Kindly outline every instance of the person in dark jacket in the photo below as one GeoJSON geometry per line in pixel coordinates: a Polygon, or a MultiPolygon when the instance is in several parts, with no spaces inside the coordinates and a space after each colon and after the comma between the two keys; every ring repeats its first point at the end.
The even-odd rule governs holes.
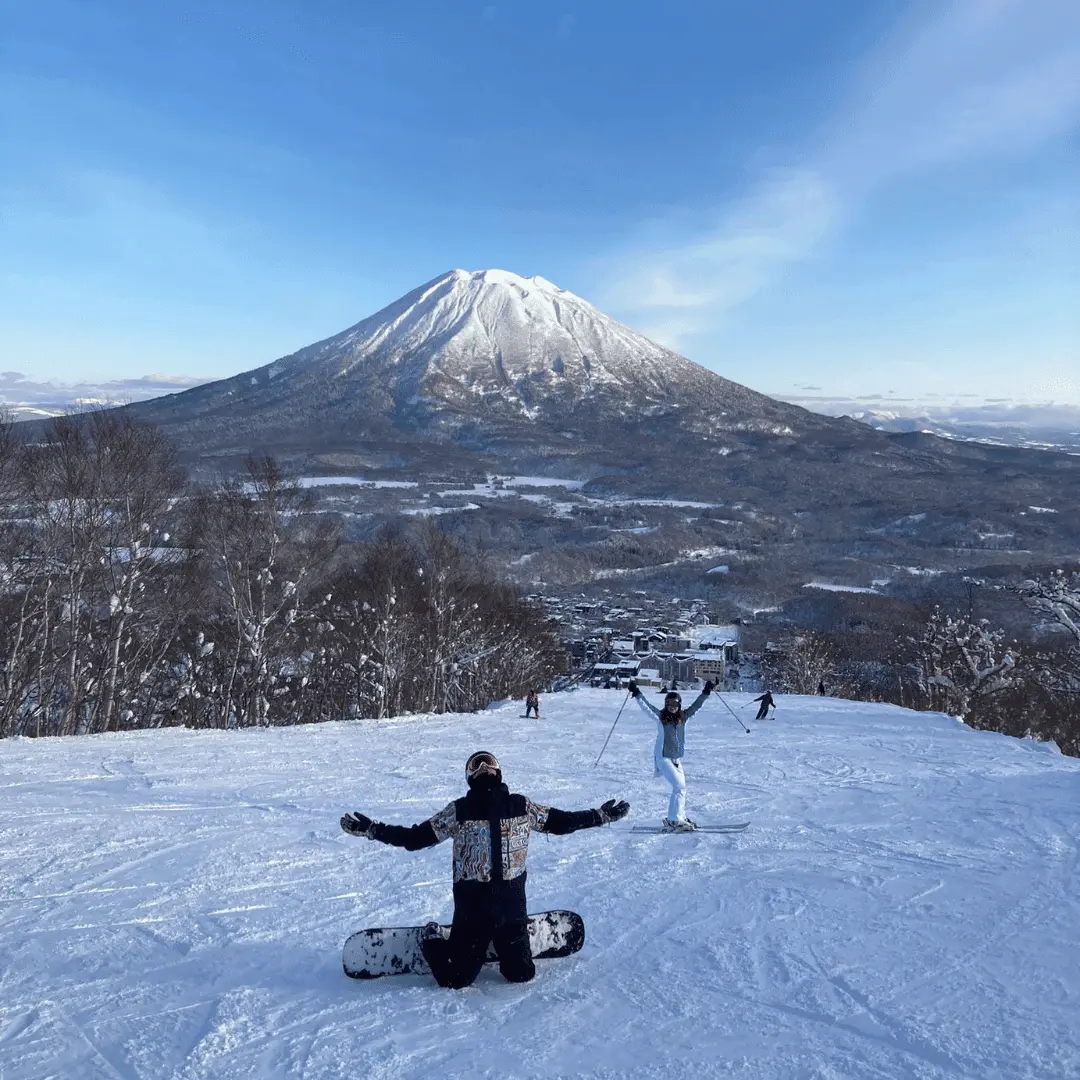
{"type": "Polygon", "coordinates": [[[817,691],[818,695],[822,696],[826,696],[826,689],[823,680],[820,680],[818,686],[817,691]]]}
{"type": "Polygon", "coordinates": [[[775,709],[775,703],[770,691],[766,691],[765,693],[752,701],[760,702],[760,706],[755,718],[759,720],[765,719],[770,708],[775,709]]]}
{"type": "Polygon", "coordinates": [[[622,819],[630,811],[627,801],[608,800],[598,809],[567,811],[535,803],[522,794],[511,793],[503,781],[500,765],[493,754],[480,750],[466,761],[467,793],[422,823],[408,827],[380,823],[357,811],[340,818],[343,831],[415,852],[453,837],[453,879],[454,913],[449,940],[437,934],[437,924],[428,924],[420,946],[437,982],[443,987],[460,988],[472,985],[483,966],[489,943],[495,947],[502,975],[510,982],[529,982],[535,974],[527,927],[526,856],[532,831],[561,835],[622,819]]]}

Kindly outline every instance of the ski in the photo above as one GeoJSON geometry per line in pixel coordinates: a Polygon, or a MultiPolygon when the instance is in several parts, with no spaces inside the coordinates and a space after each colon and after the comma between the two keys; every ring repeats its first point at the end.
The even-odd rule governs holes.
{"type": "Polygon", "coordinates": [[[696,833],[737,833],[746,830],[751,822],[745,822],[710,825],[699,825],[694,829],[685,832],[670,830],[662,826],[653,826],[637,825],[632,827],[631,831],[638,833],[670,833],[674,835],[692,835],[696,833]]]}

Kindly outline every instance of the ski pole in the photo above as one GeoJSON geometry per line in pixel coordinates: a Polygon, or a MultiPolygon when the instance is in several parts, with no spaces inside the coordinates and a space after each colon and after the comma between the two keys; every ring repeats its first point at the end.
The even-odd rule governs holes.
{"type": "Polygon", "coordinates": [[[597,767],[614,731],[625,705],[631,696],[629,690],[616,717],[608,736],[604,743],[600,753],[593,767],[597,767]]]}
{"type": "Polygon", "coordinates": [[[742,727],[745,733],[750,733],[750,729],[744,725],[736,713],[730,706],[722,696],[722,695],[717,692],[717,696],[735,719],[741,728],[742,727]]]}

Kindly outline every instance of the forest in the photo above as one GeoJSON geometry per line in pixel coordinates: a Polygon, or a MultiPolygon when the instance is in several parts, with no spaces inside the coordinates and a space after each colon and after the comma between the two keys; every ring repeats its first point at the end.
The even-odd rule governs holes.
{"type": "Polygon", "coordinates": [[[157,429],[110,410],[51,419],[36,440],[20,439],[9,423],[0,434],[0,737],[80,734],[177,725],[199,728],[230,728],[412,713],[474,710],[549,680],[557,664],[558,644],[543,616],[454,539],[428,524],[409,532],[386,529],[368,544],[349,542],[333,518],[312,512],[304,491],[284,477],[273,457],[250,458],[242,476],[202,486],[191,484],[172,445],[157,429]]]}

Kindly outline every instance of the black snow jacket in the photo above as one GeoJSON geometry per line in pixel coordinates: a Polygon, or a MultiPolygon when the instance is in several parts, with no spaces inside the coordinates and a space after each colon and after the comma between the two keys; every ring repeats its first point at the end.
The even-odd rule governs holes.
{"type": "Polygon", "coordinates": [[[453,870],[455,903],[485,908],[496,923],[526,916],[525,886],[527,849],[532,831],[561,835],[606,823],[601,810],[567,811],[534,803],[524,795],[510,792],[504,782],[477,786],[422,823],[408,827],[373,823],[370,838],[409,850],[421,850],[453,837],[453,870]]]}

